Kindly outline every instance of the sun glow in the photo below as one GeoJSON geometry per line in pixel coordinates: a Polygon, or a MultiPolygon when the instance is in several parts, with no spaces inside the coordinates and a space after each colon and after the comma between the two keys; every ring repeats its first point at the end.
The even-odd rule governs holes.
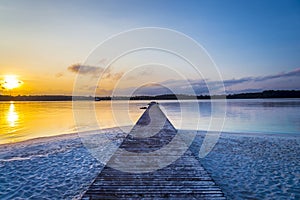
{"type": "Polygon", "coordinates": [[[4,80],[3,80],[1,85],[4,89],[8,89],[8,90],[16,88],[22,85],[23,83],[22,81],[18,80],[17,76],[13,75],[6,75],[5,77],[4,75],[4,80]]]}

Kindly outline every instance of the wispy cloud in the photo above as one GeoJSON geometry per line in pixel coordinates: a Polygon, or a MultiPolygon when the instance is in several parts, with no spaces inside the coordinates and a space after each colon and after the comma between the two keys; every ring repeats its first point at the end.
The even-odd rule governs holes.
{"type": "Polygon", "coordinates": [[[225,80],[224,83],[226,90],[227,93],[253,92],[258,92],[263,90],[274,89],[274,90],[279,89],[287,90],[296,89],[300,89],[300,68],[291,71],[285,72],[264,76],[260,76],[254,77],[255,76],[237,79],[225,80]]]}
{"type": "Polygon", "coordinates": [[[226,86],[230,86],[246,82],[251,81],[254,79],[251,77],[245,77],[243,78],[238,79],[234,79],[224,80],[223,82],[225,87],[226,86]]]}
{"type": "MultiPolygon", "coordinates": [[[[171,91],[175,92],[178,94],[190,94],[194,95],[209,94],[219,94],[223,91],[220,90],[224,84],[226,94],[227,93],[258,92],[265,90],[272,89],[282,89],[287,90],[296,89],[300,89],[300,68],[287,72],[284,72],[276,74],[264,76],[259,76],[245,77],[237,79],[229,79],[222,82],[206,80],[168,80],[154,84],[145,85],[135,92],[135,95],[152,95],[165,94],[171,91]],[[190,88],[193,88],[192,94],[190,88]],[[211,90],[207,89],[210,88],[211,90]]],[[[124,94],[126,94],[126,89],[124,89],[124,94]]]]}
{"type": "Polygon", "coordinates": [[[278,74],[266,76],[258,77],[254,78],[254,81],[263,81],[272,79],[283,78],[287,77],[300,76],[300,68],[298,68],[289,72],[283,72],[278,74]]]}
{"type": "Polygon", "coordinates": [[[55,76],[57,78],[59,78],[63,76],[64,74],[60,72],[58,73],[56,73],[55,76]]]}
{"type": "Polygon", "coordinates": [[[298,68],[296,69],[288,72],[284,72],[276,74],[264,76],[252,77],[246,77],[238,79],[234,79],[224,80],[224,85],[228,87],[228,86],[232,86],[238,84],[252,81],[253,82],[261,82],[270,80],[275,79],[281,79],[291,77],[299,77],[300,75],[300,68],[298,68]]]}
{"type": "MultiPolygon", "coordinates": [[[[78,64],[73,64],[67,68],[70,72],[77,73],[84,75],[89,75],[98,78],[98,77],[102,72],[102,79],[117,80],[118,80],[122,77],[124,73],[122,72],[113,73],[112,68],[108,68],[104,69],[103,67],[99,67],[86,65],[78,64]]],[[[105,62],[105,59],[103,59],[98,62],[102,64],[105,62]]]]}
{"type": "Polygon", "coordinates": [[[101,67],[90,66],[86,65],[78,64],[74,64],[68,67],[69,72],[70,71],[76,73],[90,75],[94,75],[96,73],[100,73],[104,71],[105,70],[101,67]]]}
{"type": "Polygon", "coordinates": [[[113,73],[109,70],[106,70],[104,73],[102,78],[105,79],[115,80],[119,80],[123,75],[124,74],[123,72],[113,73]]]}
{"type": "MultiPolygon", "coordinates": [[[[115,91],[114,92],[114,95],[121,96],[136,96],[149,95],[153,95],[168,94],[177,93],[171,90],[173,89],[166,87],[158,83],[150,83],[136,88],[131,87],[127,88],[118,89],[115,91]]],[[[109,91],[112,93],[113,91],[109,91]]]]}

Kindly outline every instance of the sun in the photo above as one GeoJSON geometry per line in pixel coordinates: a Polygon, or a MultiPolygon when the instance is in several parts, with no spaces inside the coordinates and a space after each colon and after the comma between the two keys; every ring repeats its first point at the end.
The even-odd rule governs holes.
{"type": "Polygon", "coordinates": [[[17,76],[15,75],[6,75],[5,77],[4,75],[4,80],[2,82],[1,86],[6,89],[10,90],[18,87],[22,85],[23,83],[22,81],[18,80],[17,76]]]}

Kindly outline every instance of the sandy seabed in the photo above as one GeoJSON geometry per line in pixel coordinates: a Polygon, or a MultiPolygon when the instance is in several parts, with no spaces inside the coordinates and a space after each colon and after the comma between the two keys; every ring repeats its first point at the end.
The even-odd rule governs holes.
{"type": "MultiPolygon", "coordinates": [[[[91,183],[98,174],[103,169],[103,164],[92,156],[88,148],[82,144],[81,139],[78,134],[69,134],[60,136],[45,138],[40,138],[14,144],[4,145],[0,145],[0,199],[79,199],[88,188],[91,183]]],[[[118,146],[126,135],[120,135],[120,129],[106,129],[106,130],[86,132],[85,138],[97,139],[97,141],[103,141],[103,147],[107,141],[118,146]]],[[[99,147],[101,150],[101,143],[99,147]]]]}
{"type": "MultiPolygon", "coordinates": [[[[202,164],[212,176],[215,181],[222,189],[228,199],[300,199],[300,137],[296,136],[280,134],[273,135],[269,134],[244,134],[222,133],[218,142],[212,151],[204,158],[200,160],[202,164]]],[[[197,155],[204,137],[204,133],[198,133],[191,149],[197,155]]]]}
{"type": "MultiPolygon", "coordinates": [[[[200,160],[204,167],[210,172],[212,177],[222,189],[228,199],[300,199],[300,136],[285,135],[249,134],[222,133],[220,138],[217,144],[211,152],[204,158],[200,160]]],[[[81,138],[76,134],[67,135],[47,138],[36,139],[14,144],[0,146],[0,199],[79,199],[100,172],[104,165],[91,155],[91,149],[82,144],[81,138]]],[[[126,134],[120,132],[120,129],[108,129],[99,131],[92,131],[84,134],[93,141],[98,141],[98,151],[104,154],[111,155],[107,149],[109,143],[118,146],[122,141],[126,134]]],[[[197,156],[205,134],[202,132],[198,132],[190,148],[197,156]]]]}

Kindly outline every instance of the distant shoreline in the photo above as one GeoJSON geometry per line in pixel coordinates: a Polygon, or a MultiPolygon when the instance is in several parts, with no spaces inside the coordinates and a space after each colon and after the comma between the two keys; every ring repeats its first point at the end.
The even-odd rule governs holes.
{"type": "Polygon", "coordinates": [[[108,96],[104,97],[96,97],[88,96],[90,97],[82,96],[77,96],[55,95],[20,95],[16,96],[6,95],[0,95],[0,101],[70,101],[74,100],[83,101],[91,101],[98,100],[96,101],[119,100],[178,100],[176,99],[183,100],[208,99],[253,99],[276,98],[300,98],[300,90],[267,90],[267,91],[252,93],[243,93],[223,95],[215,95],[211,96],[207,95],[199,95],[197,96],[180,94],[174,95],[176,94],[168,94],[152,96],[135,96],[131,97],[121,96],[112,97],[108,96]]]}

